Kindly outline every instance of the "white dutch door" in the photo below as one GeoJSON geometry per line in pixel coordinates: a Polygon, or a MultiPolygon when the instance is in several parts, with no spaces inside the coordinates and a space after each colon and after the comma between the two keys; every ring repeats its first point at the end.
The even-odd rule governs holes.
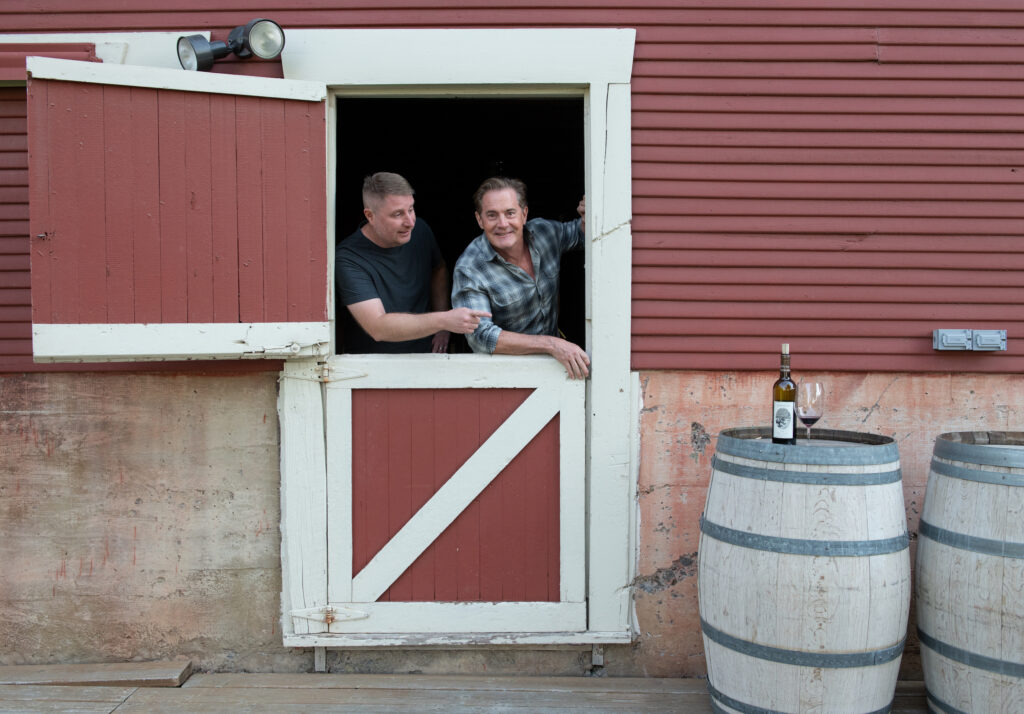
{"type": "MultiPolygon", "coordinates": [[[[585,466],[584,382],[568,380],[562,366],[547,358],[489,358],[470,355],[412,356],[332,357],[324,380],[326,461],[322,471],[315,463],[294,471],[284,497],[286,522],[303,522],[303,539],[286,540],[285,561],[292,568],[291,591],[286,593],[293,632],[302,643],[317,635],[315,646],[342,646],[349,637],[369,633],[401,635],[404,641],[449,641],[445,635],[477,635],[488,640],[502,633],[583,632],[587,627],[585,599],[585,466]]],[[[285,435],[285,459],[306,460],[316,449],[302,444],[303,435],[317,440],[317,408],[309,408],[320,385],[299,366],[288,368],[282,386],[282,413],[307,412],[312,427],[292,440],[293,425],[285,435]]]]}

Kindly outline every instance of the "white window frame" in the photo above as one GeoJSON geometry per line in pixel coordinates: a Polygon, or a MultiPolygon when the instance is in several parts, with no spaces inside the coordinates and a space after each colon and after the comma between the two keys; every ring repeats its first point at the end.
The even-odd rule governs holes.
{"type": "MultiPolygon", "coordinates": [[[[593,641],[624,641],[632,637],[630,582],[633,572],[636,405],[635,376],[630,374],[631,259],[631,121],[630,84],[635,36],[634,29],[585,29],[287,30],[287,45],[282,60],[285,78],[323,82],[336,95],[369,96],[525,95],[536,96],[575,94],[584,98],[586,222],[586,334],[594,366],[587,393],[588,469],[588,629],[593,641]]],[[[329,168],[334,172],[335,132],[329,132],[329,168]]],[[[333,234],[333,214],[327,232],[333,234]]]]}

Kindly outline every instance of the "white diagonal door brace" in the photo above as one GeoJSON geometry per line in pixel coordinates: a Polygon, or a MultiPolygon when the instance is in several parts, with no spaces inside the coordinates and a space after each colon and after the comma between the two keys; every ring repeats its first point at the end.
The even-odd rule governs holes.
{"type": "Polygon", "coordinates": [[[375,602],[422,553],[494,479],[559,411],[560,397],[558,389],[540,386],[516,410],[443,485],[353,579],[352,592],[354,602],[375,602]]]}

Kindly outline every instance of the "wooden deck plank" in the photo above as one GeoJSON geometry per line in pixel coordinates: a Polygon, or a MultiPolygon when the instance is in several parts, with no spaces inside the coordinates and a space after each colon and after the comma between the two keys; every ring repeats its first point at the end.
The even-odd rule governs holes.
{"type": "Polygon", "coordinates": [[[669,694],[707,694],[706,680],[696,679],[668,678],[562,677],[529,676],[525,677],[453,675],[391,675],[321,674],[195,674],[183,687],[230,688],[268,688],[371,689],[498,691],[599,692],[645,692],[669,694]]]}
{"type": "Polygon", "coordinates": [[[72,686],[61,685],[9,684],[0,684],[0,714],[14,713],[53,712],[91,714],[108,714],[116,709],[136,691],[136,687],[72,686]]]}
{"type": "Polygon", "coordinates": [[[413,711],[420,713],[462,714],[472,712],[633,712],[711,714],[711,710],[707,695],[682,696],[676,693],[610,692],[571,692],[470,690],[380,689],[262,688],[257,689],[188,687],[174,690],[139,690],[118,710],[118,714],[175,712],[186,711],[196,714],[229,711],[235,712],[304,713],[313,710],[319,712],[380,712],[413,711]]]}
{"type": "Polygon", "coordinates": [[[190,660],[174,660],[170,661],[86,664],[24,665],[0,666],[0,685],[28,684],[47,685],[86,685],[116,687],[122,686],[143,687],[178,687],[190,676],[192,666],[190,660]]]}
{"type": "MultiPolygon", "coordinates": [[[[196,674],[181,687],[116,687],[26,684],[20,685],[0,684],[0,714],[15,712],[81,712],[85,714],[191,712],[287,713],[324,712],[416,712],[450,714],[478,713],[613,712],[708,714],[712,711],[705,680],[693,679],[479,676],[300,674],[196,674]]],[[[892,714],[923,714],[927,711],[922,682],[899,682],[892,714]]]]}

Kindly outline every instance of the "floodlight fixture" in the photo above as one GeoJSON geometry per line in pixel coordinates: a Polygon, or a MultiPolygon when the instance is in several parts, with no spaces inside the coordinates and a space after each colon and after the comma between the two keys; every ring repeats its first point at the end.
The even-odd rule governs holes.
{"type": "Polygon", "coordinates": [[[281,27],[274,21],[262,18],[256,18],[243,25],[232,28],[227,41],[209,41],[202,35],[180,36],[177,42],[177,50],[179,61],[183,69],[194,71],[205,71],[210,69],[215,61],[232,53],[243,59],[255,56],[264,60],[276,58],[282,52],[285,42],[285,36],[281,27]]]}

